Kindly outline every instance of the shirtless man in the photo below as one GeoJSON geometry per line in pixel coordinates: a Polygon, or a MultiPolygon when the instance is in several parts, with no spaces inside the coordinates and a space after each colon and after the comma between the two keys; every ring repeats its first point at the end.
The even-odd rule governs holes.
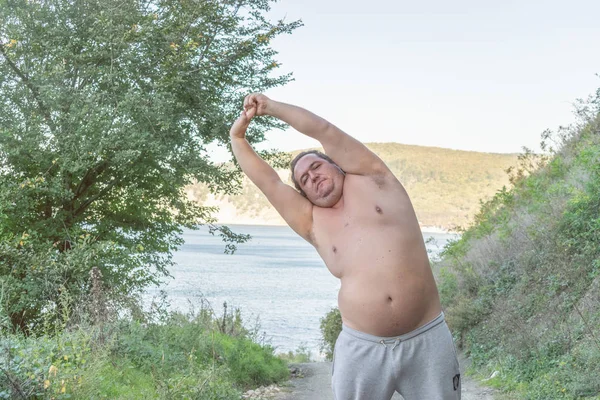
{"type": "Polygon", "coordinates": [[[332,387],[336,400],[362,399],[389,400],[396,390],[407,400],[460,399],[460,382],[459,367],[451,334],[445,322],[421,231],[410,200],[403,186],[381,159],[358,141],[327,121],[302,108],[274,101],[262,94],[251,94],[245,98],[242,112],[231,128],[230,135],[234,154],[243,171],[264,194],[293,230],[314,246],[332,274],[341,280],[338,302],[343,322],[343,329],[335,344],[332,372],[332,387]],[[328,156],[315,152],[301,153],[291,163],[292,177],[298,191],[283,182],[275,171],[255,153],[244,137],[251,119],[257,115],[269,115],[284,121],[298,131],[319,141],[328,156]]]}

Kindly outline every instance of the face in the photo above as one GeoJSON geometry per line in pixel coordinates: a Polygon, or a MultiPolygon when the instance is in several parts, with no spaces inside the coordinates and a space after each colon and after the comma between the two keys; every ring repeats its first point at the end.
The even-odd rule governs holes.
{"type": "Polygon", "coordinates": [[[344,175],[339,167],[314,154],[308,154],[299,159],[294,169],[294,176],[300,187],[306,194],[307,198],[314,204],[320,207],[332,207],[341,199],[344,180],[344,175]]]}

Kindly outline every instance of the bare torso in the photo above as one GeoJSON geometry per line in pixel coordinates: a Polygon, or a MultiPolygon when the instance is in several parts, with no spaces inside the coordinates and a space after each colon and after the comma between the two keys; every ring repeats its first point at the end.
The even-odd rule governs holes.
{"type": "Polygon", "coordinates": [[[360,331],[379,336],[395,336],[409,332],[435,318],[441,311],[439,296],[430,266],[424,242],[411,202],[399,181],[392,177],[376,178],[349,174],[344,178],[343,195],[338,207],[328,208],[313,207],[313,232],[317,250],[332,274],[341,280],[341,288],[338,295],[338,302],[343,321],[347,326],[360,331]]]}

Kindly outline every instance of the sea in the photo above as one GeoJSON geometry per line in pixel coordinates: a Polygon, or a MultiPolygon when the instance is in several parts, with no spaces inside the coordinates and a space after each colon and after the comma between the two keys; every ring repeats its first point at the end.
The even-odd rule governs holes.
{"type": "MultiPolygon", "coordinates": [[[[331,275],[314,248],[286,226],[228,225],[236,233],[251,234],[251,241],[238,245],[234,254],[225,254],[225,245],[219,236],[212,236],[206,227],[196,230],[185,230],[183,236],[185,243],[174,254],[175,265],[171,270],[172,279],[167,279],[164,285],[150,290],[145,295],[147,305],[153,299],[158,302],[160,292],[165,291],[170,309],[186,313],[203,306],[212,308],[217,315],[223,315],[223,304],[227,303],[228,312],[236,308],[240,309],[245,326],[252,331],[257,332],[264,342],[273,346],[276,352],[296,351],[301,348],[309,352],[314,360],[323,359],[319,349],[321,335],[319,327],[320,321],[337,303],[337,296],[340,285],[339,280],[331,275]]],[[[457,236],[451,233],[422,231],[430,257],[435,259],[446,243],[457,236]]]]}

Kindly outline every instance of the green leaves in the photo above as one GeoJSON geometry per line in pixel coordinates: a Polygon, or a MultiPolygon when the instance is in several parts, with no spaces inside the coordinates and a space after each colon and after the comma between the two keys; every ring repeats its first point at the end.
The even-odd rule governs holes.
{"type": "MultiPolygon", "coordinates": [[[[182,188],[195,181],[206,183],[213,192],[233,193],[240,171],[210,162],[204,146],[214,142],[228,145],[228,129],[246,94],[287,83],[290,75],[274,75],[276,53],[268,44],[276,36],[292,32],[301,22],[268,21],[265,16],[271,1],[259,0],[223,1],[209,0],[143,1],[89,0],[0,1],[0,203],[0,237],[20,234],[23,230],[36,233],[39,249],[48,249],[58,241],[58,253],[69,252],[75,245],[74,236],[90,234],[90,245],[111,249],[108,259],[93,256],[94,263],[102,267],[106,283],[120,291],[138,290],[168,274],[171,252],[181,244],[181,229],[212,222],[211,210],[187,200],[182,188]]],[[[272,120],[260,119],[249,133],[249,141],[260,142],[265,131],[275,126],[272,120]]],[[[85,278],[78,271],[64,277],[68,286],[85,278]]],[[[224,235],[231,240],[244,240],[232,234],[224,235]]],[[[94,265],[86,263],[82,269],[89,269],[94,265]]]]}

